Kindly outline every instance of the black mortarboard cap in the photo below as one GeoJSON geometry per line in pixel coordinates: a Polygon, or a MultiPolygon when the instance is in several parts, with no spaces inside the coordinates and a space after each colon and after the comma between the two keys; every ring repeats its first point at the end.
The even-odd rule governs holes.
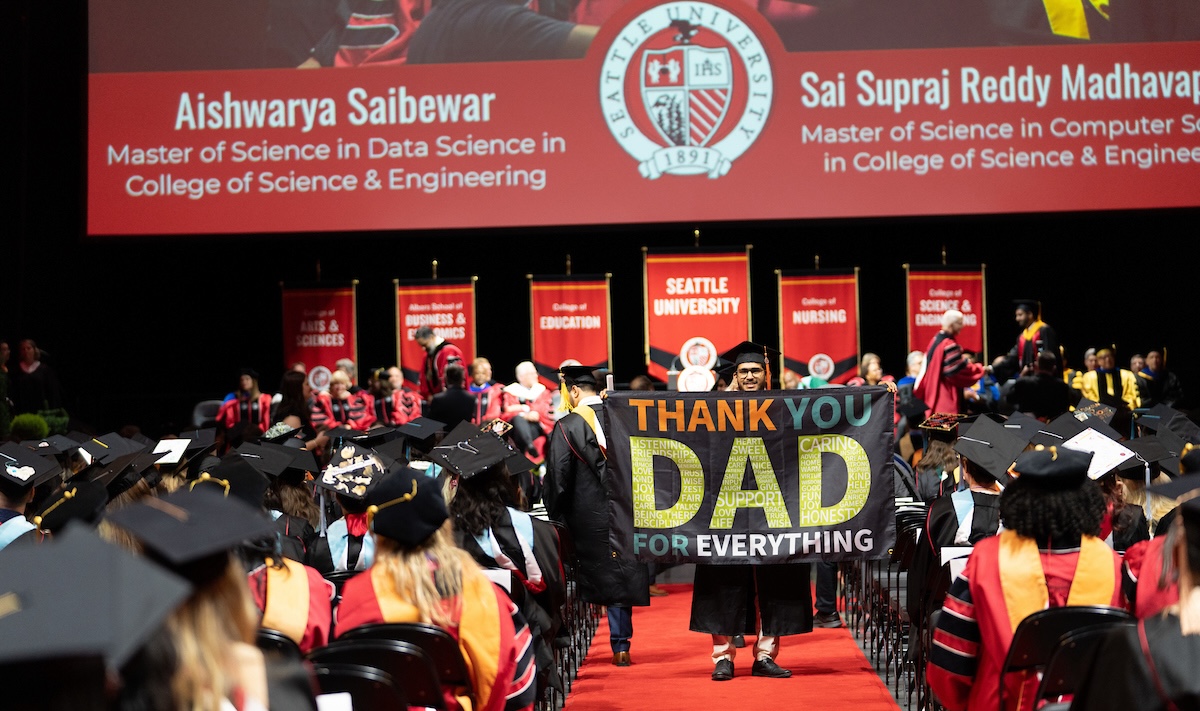
{"type": "Polygon", "coordinates": [[[385,442],[374,447],[374,451],[388,464],[401,463],[406,465],[408,461],[408,455],[407,451],[408,443],[406,437],[402,436],[401,437],[385,442]]]}
{"type": "Polygon", "coordinates": [[[1200,473],[1200,448],[1193,445],[1185,445],[1178,457],[1178,471],[1184,475],[1195,473],[1200,473]]]}
{"type": "Polygon", "coordinates": [[[930,408],[925,402],[914,396],[903,399],[899,404],[897,410],[900,415],[907,419],[918,418],[923,418],[930,408]]]}
{"type": "Polygon", "coordinates": [[[1020,476],[1020,481],[1047,488],[1068,488],[1080,486],[1088,479],[1088,471],[1092,457],[1092,453],[1056,446],[1039,448],[1022,453],[1017,459],[1013,466],[1014,473],[1020,476]]]}
{"type": "Polygon", "coordinates": [[[351,442],[346,442],[333,451],[330,462],[315,480],[316,485],[351,499],[361,500],[366,498],[369,492],[386,468],[383,463],[371,450],[351,442]]]}
{"type": "Polygon", "coordinates": [[[507,465],[510,474],[514,475],[531,470],[534,464],[513,447],[508,441],[489,430],[483,432],[469,423],[462,423],[443,439],[440,445],[431,449],[428,457],[463,478],[469,478],[503,462],[507,465]]]}
{"type": "Polygon", "coordinates": [[[956,451],[975,465],[983,469],[1003,484],[1008,481],[1008,469],[1025,448],[1025,441],[1019,433],[1006,430],[1002,424],[988,417],[979,417],[967,427],[962,427],[954,447],[956,451]]]}
{"type": "Polygon", "coordinates": [[[54,459],[42,456],[14,442],[5,442],[0,448],[0,475],[10,487],[24,491],[49,481],[62,472],[62,468],[54,459]]]}
{"type": "Polygon", "coordinates": [[[108,513],[107,520],[131,533],[146,548],[147,554],[170,569],[198,585],[209,582],[225,572],[230,552],[247,540],[259,539],[274,532],[274,523],[264,512],[235,497],[225,497],[220,489],[205,485],[191,490],[185,488],[161,498],[147,497],[133,504],[108,513]]]}
{"type": "Polygon", "coordinates": [[[144,478],[148,476],[157,477],[157,471],[152,468],[160,455],[143,452],[133,452],[118,457],[107,463],[101,463],[89,479],[101,484],[106,488],[110,500],[114,499],[127,491],[144,478]]]}
{"type": "Polygon", "coordinates": [[[86,524],[93,525],[99,521],[109,500],[107,490],[101,483],[93,481],[82,481],[66,485],[53,493],[42,505],[39,511],[31,518],[31,522],[41,530],[56,534],[74,519],[86,524]]]}
{"type": "Polygon", "coordinates": [[[40,454],[44,455],[59,456],[68,454],[79,447],[78,443],[62,435],[55,434],[40,440],[28,440],[20,442],[20,445],[40,454]]]}
{"type": "Polygon", "coordinates": [[[919,426],[929,439],[953,443],[958,437],[958,425],[966,416],[955,413],[934,412],[930,414],[919,426]]]}
{"type": "Polygon", "coordinates": [[[1167,428],[1176,417],[1186,417],[1183,413],[1167,405],[1160,403],[1142,411],[1135,411],[1137,425],[1151,431],[1157,432],[1167,428]]]}
{"type": "Polygon", "coordinates": [[[1151,494],[1161,496],[1170,499],[1176,499],[1190,492],[1200,489],[1200,469],[1177,477],[1168,482],[1147,487],[1146,491],[1151,494]]]}
{"type": "Polygon", "coordinates": [[[1150,464],[1152,480],[1162,469],[1162,462],[1173,458],[1172,453],[1159,437],[1155,435],[1148,435],[1123,441],[1123,445],[1134,452],[1135,456],[1122,463],[1118,468],[1118,476],[1140,480],[1144,479],[1146,465],[1150,464]]]}
{"type": "Polygon", "coordinates": [[[103,464],[107,464],[124,455],[149,450],[151,445],[144,444],[121,436],[113,431],[102,436],[93,438],[81,443],[80,448],[86,450],[91,456],[94,461],[98,461],[103,464]]]}
{"type": "Polygon", "coordinates": [[[375,448],[385,443],[393,440],[402,438],[403,436],[396,428],[388,426],[374,427],[354,438],[355,442],[363,446],[370,448],[375,448]]]}
{"type": "Polygon", "coordinates": [[[590,385],[593,387],[598,387],[598,381],[594,373],[594,369],[589,366],[577,365],[561,366],[558,371],[561,375],[565,384],[569,387],[573,385],[590,385]]]}
{"type": "Polygon", "coordinates": [[[111,669],[120,668],[161,626],[164,620],[192,591],[187,581],[100,538],[85,526],[77,523],[68,526],[49,544],[8,548],[0,558],[0,665],[23,660],[50,660],[80,655],[101,655],[111,669]]]}
{"type": "Polygon", "coordinates": [[[361,432],[345,426],[340,426],[328,430],[324,433],[334,444],[343,441],[353,440],[359,436],[361,432]]]}
{"type": "Polygon", "coordinates": [[[442,525],[448,517],[446,502],[437,479],[411,468],[405,468],[389,472],[383,476],[368,498],[368,514],[371,530],[378,535],[388,538],[404,546],[413,547],[429,539],[442,525]]]}
{"type": "Polygon", "coordinates": [[[405,436],[411,445],[422,452],[426,452],[436,444],[437,437],[444,432],[445,423],[426,417],[418,417],[396,428],[405,436]]]}
{"type": "Polygon", "coordinates": [[[733,363],[735,367],[739,364],[749,362],[773,365],[781,363],[780,352],[776,349],[764,344],[760,344],[749,341],[744,341],[719,356],[721,358],[733,363]]]}
{"type": "Polygon", "coordinates": [[[1085,416],[1079,420],[1074,413],[1067,412],[1061,415],[1051,422],[1044,424],[1030,440],[1031,444],[1046,446],[1059,446],[1089,428],[1094,429],[1115,441],[1121,441],[1119,433],[1099,419],[1085,416]]]}
{"type": "Polygon", "coordinates": [[[1012,300],[1014,308],[1022,309],[1031,313],[1036,316],[1040,316],[1041,308],[1040,301],[1033,298],[1017,298],[1012,300]]]}
{"type": "Polygon", "coordinates": [[[244,459],[256,469],[268,477],[273,479],[283,474],[291,465],[294,459],[287,451],[281,451],[282,447],[269,447],[261,444],[249,443],[244,443],[236,448],[237,452],[242,455],[244,459]]]}
{"type": "Polygon", "coordinates": [[[245,375],[250,377],[256,381],[260,379],[259,373],[255,369],[248,367],[242,367],[239,372],[239,376],[245,375]]]}
{"type": "Polygon", "coordinates": [[[265,443],[260,446],[282,457],[286,457],[286,464],[280,475],[289,480],[294,479],[297,474],[303,479],[303,474],[311,472],[315,475],[320,470],[320,466],[314,453],[302,446],[297,447],[286,444],[265,443]]]}
{"type": "Polygon", "coordinates": [[[234,497],[257,509],[263,509],[263,498],[270,482],[268,476],[256,466],[251,459],[237,451],[231,451],[221,458],[215,466],[202,470],[198,477],[188,487],[193,490],[207,489],[218,492],[227,497],[234,497]]]}
{"type": "Polygon", "coordinates": [[[269,432],[260,437],[259,441],[277,444],[284,444],[290,440],[302,437],[303,431],[299,428],[289,428],[285,429],[281,427],[279,431],[273,433],[269,432]]]}
{"type": "Polygon", "coordinates": [[[1045,423],[1028,414],[1019,411],[1015,411],[1008,415],[1002,424],[1006,430],[1018,435],[1028,444],[1039,431],[1045,427],[1045,423]]]}

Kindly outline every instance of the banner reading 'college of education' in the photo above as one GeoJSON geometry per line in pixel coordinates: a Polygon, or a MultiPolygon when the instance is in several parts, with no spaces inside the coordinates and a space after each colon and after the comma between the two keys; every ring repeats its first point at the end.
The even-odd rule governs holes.
{"type": "Polygon", "coordinates": [[[406,386],[414,390],[419,388],[420,372],[426,352],[413,338],[414,333],[420,326],[429,326],[436,334],[458,346],[465,356],[464,367],[468,367],[475,356],[476,319],[474,278],[413,281],[395,281],[395,291],[397,312],[397,348],[399,364],[403,373],[406,386]]]}
{"type": "Polygon", "coordinates": [[[895,542],[895,519],[892,465],[894,397],[882,387],[732,393],[648,393],[628,391],[610,393],[606,401],[609,425],[607,459],[612,490],[610,544],[617,554],[627,558],[713,564],[778,563],[811,560],[881,559],[895,542]]]}
{"type": "Polygon", "coordinates": [[[859,347],[858,326],[858,269],[778,273],[780,320],[780,346],[786,368],[801,377],[812,376],[830,383],[843,383],[856,374],[859,347]]]}
{"type": "Polygon", "coordinates": [[[609,283],[608,276],[576,276],[540,277],[530,276],[530,291],[532,340],[532,360],[543,384],[552,389],[559,388],[558,368],[565,360],[574,359],[585,365],[606,369],[611,367],[611,341],[609,283]]]}
{"type": "Polygon", "coordinates": [[[304,364],[312,387],[318,391],[328,388],[329,377],[339,359],[347,358],[357,363],[356,322],[356,282],[348,286],[330,287],[282,287],[282,314],[284,367],[288,368],[297,363],[304,364]]]}
{"type": "Polygon", "coordinates": [[[708,370],[714,366],[719,355],[750,337],[749,270],[749,251],[716,252],[684,251],[670,252],[644,251],[644,285],[646,304],[646,340],[648,372],[653,377],[666,381],[669,372],[682,372],[689,368],[708,370]]]}
{"type": "Polygon", "coordinates": [[[960,310],[964,316],[964,326],[956,339],[963,349],[979,354],[981,362],[986,362],[985,340],[986,333],[985,284],[983,268],[978,266],[906,266],[907,292],[907,326],[909,350],[926,351],[932,339],[941,329],[941,319],[946,310],[960,310]]]}

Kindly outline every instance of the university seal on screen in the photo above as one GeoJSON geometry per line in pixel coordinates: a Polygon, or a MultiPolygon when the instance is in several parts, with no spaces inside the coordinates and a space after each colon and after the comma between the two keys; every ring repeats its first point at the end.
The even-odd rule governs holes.
{"type": "Polygon", "coordinates": [[[773,97],[773,79],[767,53],[758,37],[743,19],[722,7],[702,2],[673,2],[651,7],[622,28],[606,51],[600,79],[601,107],[607,124],[620,146],[639,162],[638,169],[644,178],[656,179],[665,174],[720,177],[729,172],[733,163],[757,140],[766,123],[773,97]]]}

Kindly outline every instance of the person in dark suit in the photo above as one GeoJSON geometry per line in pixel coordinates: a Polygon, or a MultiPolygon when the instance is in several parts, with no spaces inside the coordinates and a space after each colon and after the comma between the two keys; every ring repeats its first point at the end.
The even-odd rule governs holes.
{"type": "Polygon", "coordinates": [[[452,363],[445,368],[445,390],[433,396],[429,407],[428,417],[443,423],[448,431],[452,431],[455,426],[464,421],[472,421],[476,411],[476,397],[464,388],[465,378],[465,368],[459,363],[452,363]]]}

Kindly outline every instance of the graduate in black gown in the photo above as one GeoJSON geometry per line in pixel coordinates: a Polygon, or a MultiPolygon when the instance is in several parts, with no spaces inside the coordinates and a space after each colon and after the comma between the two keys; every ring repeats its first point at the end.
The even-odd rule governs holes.
{"type": "Polygon", "coordinates": [[[1090,660],[1081,660],[1087,671],[1072,704],[1072,708],[1100,708],[1156,710],[1175,709],[1186,711],[1200,708],[1200,646],[1200,552],[1200,498],[1181,503],[1178,525],[1182,524],[1184,531],[1173,550],[1180,569],[1180,601],[1164,610],[1161,614],[1139,621],[1136,625],[1118,626],[1106,633],[1090,660]]]}

